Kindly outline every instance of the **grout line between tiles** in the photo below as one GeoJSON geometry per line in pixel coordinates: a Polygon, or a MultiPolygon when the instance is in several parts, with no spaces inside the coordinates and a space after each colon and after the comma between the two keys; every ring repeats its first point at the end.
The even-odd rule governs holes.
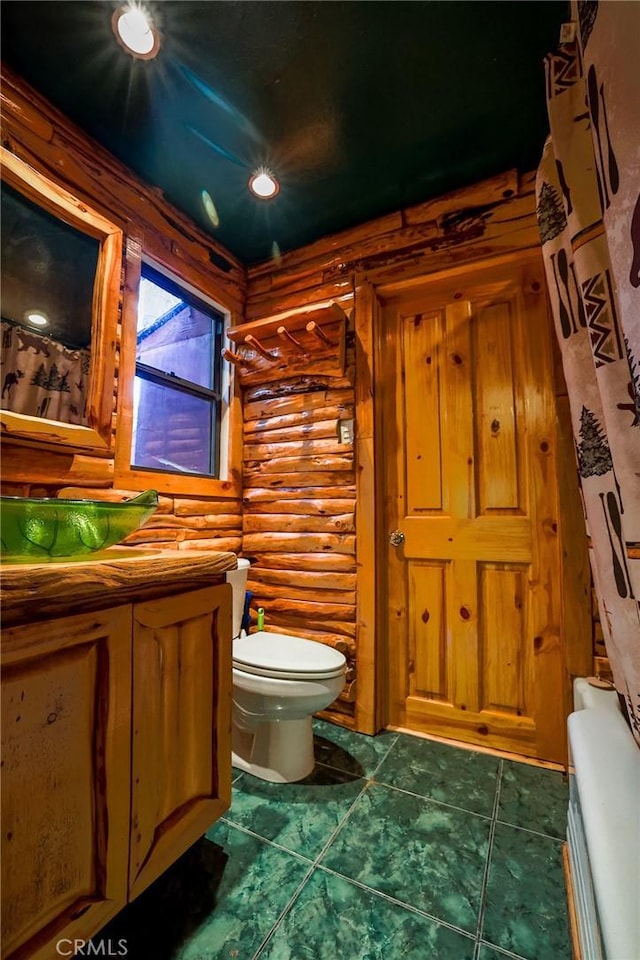
{"type": "Polygon", "coordinates": [[[420,909],[411,904],[396,898],[388,894],[323,865],[320,863],[316,865],[317,869],[334,876],[406,910],[462,935],[471,940],[475,940],[476,934],[455,925],[441,918],[420,909]]]}
{"type": "Polygon", "coordinates": [[[290,911],[297,900],[302,890],[310,878],[316,868],[314,863],[310,863],[309,868],[296,890],[265,937],[260,944],[253,956],[252,960],[257,960],[260,954],[274,935],[283,921],[285,917],[290,911]]]}
{"type": "Polygon", "coordinates": [[[321,858],[351,814],[368,787],[368,783],[366,781],[359,794],[353,801],[348,809],[315,859],[310,865],[309,869],[302,881],[265,938],[254,955],[252,960],[257,960],[260,954],[267,944],[275,934],[286,916],[293,907],[304,887],[319,864],[321,858]]]}
{"type": "Polygon", "coordinates": [[[390,752],[399,740],[399,734],[394,737],[394,738],[385,752],[380,759],[374,770],[372,772],[369,779],[373,779],[382,764],[387,758],[390,752]]]}
{"type": "Polygon", "coordinates": [[[533,834],[544,838],[553,840],[559,843],[563,843],[566,842],[566,837],[560,837],[535,830],[516,824],[514,824],[508,821],[502,820],[496,817],[496,823],[508,826],[520,831],[533,834]]]}
{"type": "Polygon", "coordinates": [[[519,954],[516,954],[504,948],[498,946],[481,938],[477,940],[478,950],[478,957],[481,946],[486,946],[500,956],[504,956],[508,960],[527,960],[519,954]]]}
{"type": "MultiPolygon", "coordinates": [[[[364,773],[358,774],[324,761],[320,761],[316,760],[316,764],[339,772],[348,775],[368,781],[372,780],[383,761],[386,760],[389,753],[399,738],[399,736],[395,736],[389,746],[376,765],[372,773],[368,774],[364,773]]],[[[339,746],[339,744],[335,744],[334,745],[339,746]]]]}
{"type": "Polygon", "coordinates": [[[486,820],[492,820],[493,813],[488,815],[480,813],[430,797],[397,787],[391,784],[386,783],[376,780],[372,780],[374,786],[381,786],[394,791],[418,798],[443,807],[461,812],[486,820]]]}
{"type": "MultiPolygon", "coordinates": [[[[502,782],[502,777],[504,765],[502,758],[499,762],[495,793],[490,826],[485,867],[481,890],[476,937],[479,942],[483,928],[486,904],[486,898],[495,831],[496,821],[499,805],[502,782]]],[[[479,948],[475,951],[479,954],[479,948]]]]}
{"type": "Polygon", "coordinates": [[[354,800],[322,848],[315,860],[313,865],[318,865],[329,847],[350,817],[363,796],[370,786],[370,781],[366,780],[358,795],[354,800]]]}
{"type": "Polygon", "coordinates": [[[369,779],[366,775],[362,774],[353,773],[342,768],[334,766],[333,765],[316,760],[314,769],[319,766],[341,774],[342,776],[349,777],[353,780],[361,780],[366,782],[369,779]]]}
{"type": "Polygon", "coordinates": [[[312,865],[315,863],[310,858],[296,852],[276,842],[256,833],[248,828],[224,817],[217,822],[223,822],[228,826],[232,827],[281,851],[286,853],[303,862],[312,865]]]}
{"type": "Polygon", "coordinates": [[[346,776],[350,776],[356,779],[367,779],[365,776],[345,770],[344,768],[338,767],[326,762],[316,760],[316,766],[321,766],[346,776]]]}

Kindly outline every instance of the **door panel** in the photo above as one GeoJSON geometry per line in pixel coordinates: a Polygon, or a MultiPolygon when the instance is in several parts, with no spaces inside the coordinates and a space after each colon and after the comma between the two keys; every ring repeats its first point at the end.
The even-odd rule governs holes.
{"type": "Polygon", "coordinates": [[[421,419],[413,417],[414,430],[406,436],[406,460],[413,468],[407,471],[407,500],[410,513],[426,510],[441,510],[443,506],[442,476],[440,470],[433,470],[433,464],[441,461],[442,449],[440,429],[439,345],[442,341],[442,317],[438,312],[425,317],[416,317],[412,323],[402,326],[404,355],[423,357],[424,365],[411,364],[405,368],[405,423],[410,411],[419,410],[430,411],[430,417],[421,419]]]}
{"type": "Polygon", "coordinates": [[[403,547],[389,547],[389,699],[390,723],[557,760],[563,757],[565,676],[560,635],[560,560],[556,524],[555,414],[550,361],[549,327],[539,264],[530,261],[486,271],[471,271],[454,286],[434,283],[384,303],[381,383],[384,388],[383,433],[388,531],[397,527],[405,536],[403,547]]]}
{"type": "Polygon", "coordinates": [[[409,613],[408,618],[409,640],[409,670],[410,682],[409,691],[411,696],[424,697],[447,702],[450,697],[450,684],[444,613],[446,602],[446,563],[416,563],[409,567],[409,613]]]}
{"type": "Polygon", "coordinates": [[[518,452],[514,380],[511,303],[480,306],[478,310],[478,321],[475,327],[475,383],[474,396],[476,412],[476,444],[477,454],[478,514],[485,515],[492,510],[517,510],[520,506],[518,475],[518,452]]]}
{"type": "Polygon", "coordinates": [[[527,566],[481,563],[479,569],[482,617],[480,646],[481,650],[482,675],[481,708],[497,710],[518,715],[531,715],[531,704],[527,701],[531,679],[528,663],[529,646],[526,641],[523,601],[525,596],[527,566]]]}

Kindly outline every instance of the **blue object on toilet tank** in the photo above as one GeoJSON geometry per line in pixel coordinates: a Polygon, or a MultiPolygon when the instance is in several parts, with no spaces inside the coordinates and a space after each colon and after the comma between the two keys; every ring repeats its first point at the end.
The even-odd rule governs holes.
{"type": "Polygon", "coordinates": [[[244,608],[241,623],[241,631],[243,630],[248,633],[251,625],[250,614],[250,604],[254,594],[250,591],[246,591],[245,594],[244,608]]]}

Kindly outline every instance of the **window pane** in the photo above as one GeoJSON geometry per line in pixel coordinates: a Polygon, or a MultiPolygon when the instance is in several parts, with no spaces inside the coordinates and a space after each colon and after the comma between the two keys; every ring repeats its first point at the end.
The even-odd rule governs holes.
{"type": "Polygon", "coordinates": [[[193,472],[204,474],[216,473],[216,467],[212,471],[211,454],[214,419],[216,415],[214,403],[185,393],[175,389],[136,377],[134,397],[133,462],[135,466],[151,468],[164,471],[193,472]]]}
{"type": "Polygon", "coordinates": [[[137,330],[137,360],[166,373],[210,389],[214,389],[214,378],[215,318],[168,291],[152,280],[143,276],[141,280],[137,330]]]}

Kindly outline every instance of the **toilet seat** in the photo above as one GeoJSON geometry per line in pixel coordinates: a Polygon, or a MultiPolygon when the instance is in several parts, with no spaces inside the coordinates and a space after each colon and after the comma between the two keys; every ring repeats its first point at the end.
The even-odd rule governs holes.
{"type": "Polygon", "coordinates": [[[235,638],[233,642],[233,667],[237,670],[255,675],[279,679],[320,680],[341,676],[345,672],[346,660],[341,653],[330,646],[314,641],[282,634],[261,631],[250,635],[235,638]]]}

